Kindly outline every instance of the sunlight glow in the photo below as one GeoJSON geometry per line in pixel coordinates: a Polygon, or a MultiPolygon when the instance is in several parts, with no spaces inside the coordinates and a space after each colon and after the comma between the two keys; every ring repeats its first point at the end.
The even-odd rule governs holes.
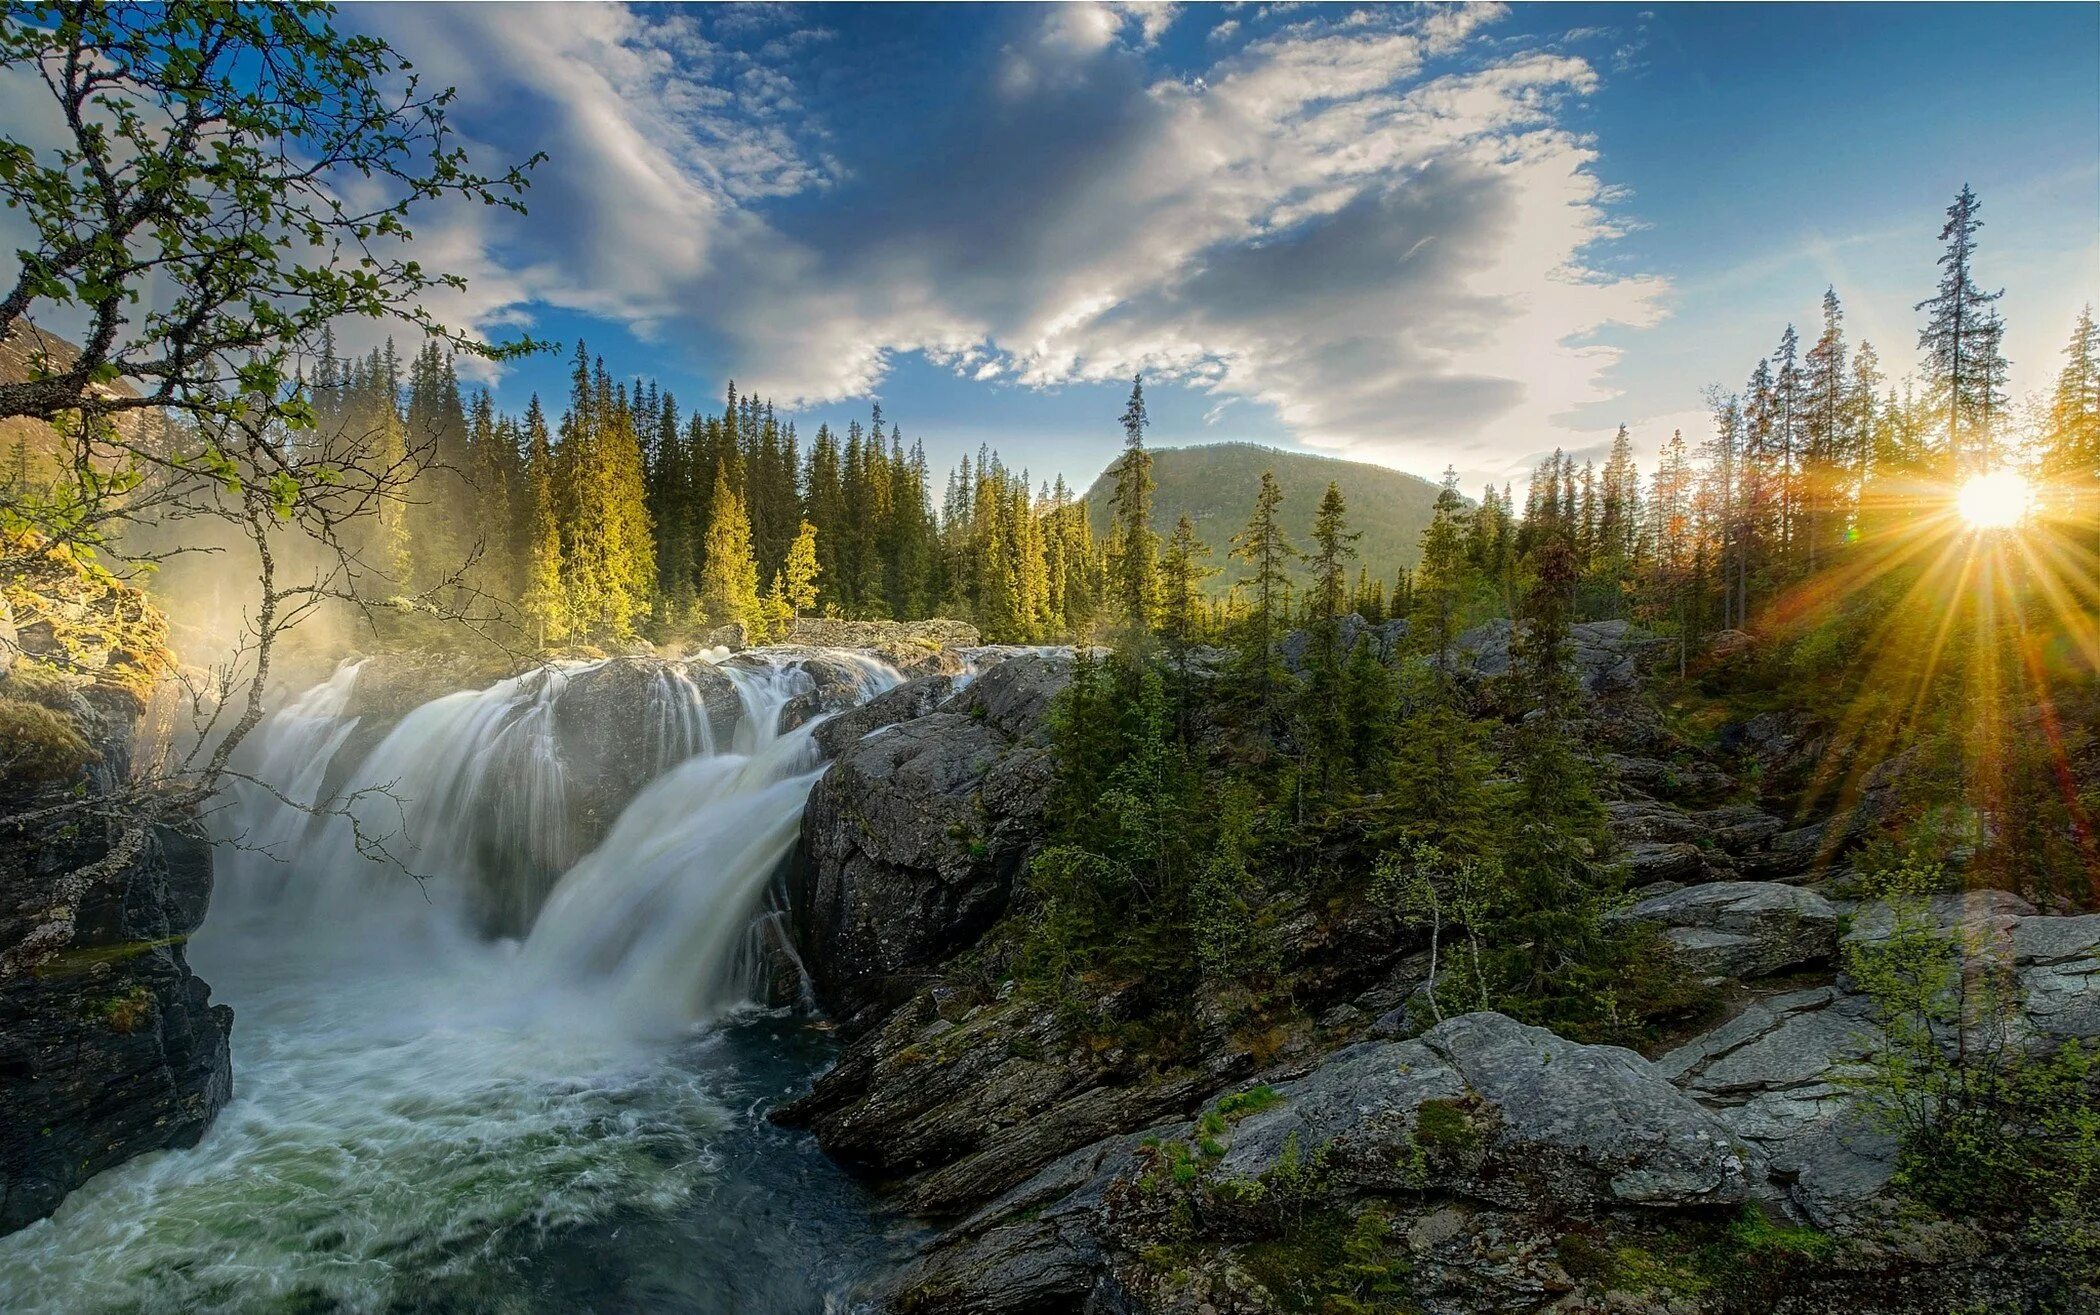
{"type": "Polygon", "coordinates": [[[1973,476],[1957,492],[1956,505],[1961,517],[1971,528],[1981,530],[1999,530],[2011,528],[2027,518],[2033,507],[2034,491],[2027,478],[2010,468],[1973,476]]]}

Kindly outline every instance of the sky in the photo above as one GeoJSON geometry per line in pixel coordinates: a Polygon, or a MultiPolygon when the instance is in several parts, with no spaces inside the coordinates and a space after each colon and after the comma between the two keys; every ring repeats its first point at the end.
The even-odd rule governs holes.
{"type": "MultiPolygon", "coordinates": [[[[942,466],[988,442],[1014,465],[1083,485],[1114,455],[1130,377],[1143,373],[1156,445],[1244,439],[1380,462],[1430,477],[1453,465],[1467,484],[1516,477],[1553,447],[1596,453],[1623,422],[1648,454],[1677,426],[1703,434],[1703,388],[1738,385],[1791,321],[1809,338],[1826,285],[1897,375],[1915,360],[1916,303],[1933,291],[1941,211],[1965,182],[1983,198],[1982,276],[2001,286],[2016,391],[2045,385],[2081,302],[2100,301],[2100,6],[1395,6],[1075,4],[1052,6],[351,5],[339,21],[386,36],[430,83],[458,88],[451,119],[478,161],[491,166],[543,151],[524,219],[480,207],[425,215],[416,253],[471,279],[441,312],[490,334],[587,341],[617,375],[651,375],[685,399],[718,399],[727,381],[775,399],[806,431],[882,408],[942,466]]],[[[566,352],[488,379],[503,407],[565,391],[566,352]]]]}

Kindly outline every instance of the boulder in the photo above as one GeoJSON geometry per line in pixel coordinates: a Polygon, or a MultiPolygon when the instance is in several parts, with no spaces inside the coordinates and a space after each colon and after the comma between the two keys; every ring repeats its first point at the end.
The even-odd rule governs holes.
{"type": "Polygon", "coordinates": [[[1648,1206],[1728,1205],[1748,1200],[1748,1160],[1728,1128],[1678,1090],[1648,1061],[1620,1047],[1583,1045],[1494,1013],[1477,1013],[1446,1021],[1421,1037],[1421,1044],[1444,1059],[1475,1095],[1500,1116],[1494,1144],[1538,1180],[1538,1186],[1571,1209],[1606,1202],[1648,1206]]]}
{"type": "MultiPolygon", "coordinates": [[[[1640,658],[1662,642],[1622,619],[1574,624],[1569,631],[1572,667],[1582,689],[1593,697],[1630,690],[1638,681],[1640,658]]],[[[1454,643],[1454,656],[1460,667],[1488,680],[1508,675],[1512,669],[1513,624],[1506,618],[1493,620],[1463,632],[1454,643]]]]}
{"type": "Polygon", "coordinates": [[[1712,978],[1752,978],[1831,958],[1837,945],[1839,912],[1818,893],[1789,886],[1756,882],[1716,882],[1651,896],[1613,914],[1615,920],[1657,923],[1675,953],[1691,971],[1712,978]]]}
{"type": "MultiPolygon", "coordinates": [[[[1338,624],[1339,651],[1345,658],[1362,638],[1368,635],[1377,646],[1381,658],[1390,661],[1399,643],[1408,634],[1409,622],[1404,618],[1395,618],[1374,627],[1354,612],[1340,618],[1338,624]]],[[[1311,630],[1301,629],[1288,632],[1278,644],[1279,656],[1285,668],[1295,674],[1304,674],[1313,637],[1311,630]]]]}
{"type": "MultiPolygon", "coordinates": [[[[926,715],[890,722],[881,735],[833,736],[834,760],[810,795],[788,884],[795,936],[819,1000],[845,1015],[887,995],[901,975],[937,962],[972,942],[1004,912],[1014,876],[1037,835],[1054,776],[1044,723],[1051,700],[1070,680],[1070,658],[1034,654],[1003,661],[926,715]]],[[[886,718],[931,697],[932,686],[901,695],[875,717],[886,718]]]]}
{"type": "Polygon", "coordinates": [[[840,713],[817,728],[813,737],[826,759],[835,758],[846,748],[866,735],[932,713],[954,692],[955,678],[949,675],[937,674],[909,680],[863,704],[840,713]]]}
{"type": "MultiPolygon", "coordinates": [[[[1430,1247],[1464,1240],[1471,1211],[1482,1208],[1498,1219],[1731,1206],[1748,1200],[1747,1156],[1723,1124],[1629,1050],[1581,1045],[1493,1013],[1450,1019],[1417,1039],[1363,1043],[1331,1053],[1302,1076],[1261,1089],[1258,1101],[1216,1090],[1202,1120],[1141,1128],[1071,1151],[968,1216],[940,1237],[885,1295],[890,1309],[920,1311],[1140,1310],[1154,1307],[1132,1296],[1133,1285],[1158,1281],[1145,1254],[1164,1220],[1182,1264],[1259,1229],[1263,1198],[1290,1183],[1317,1196],[1298,1209],[1341,1208],[1366,1198],[1391,1203],[1413,1227],[1397,1231],[1430,1247]]],[[[1551,1265],[1513,1279],[1534,1309],[1554,1284],[1567,1285],[1551,1265]]],[[[1479,1281],[1511,1283],[1506,1271],[1479,1281]]],[[[1257,1295],[1248,1309],[1273,1309],[1257,1295]]],[[[1451,1308],[1502,1309],[1492,1302],[1451,1308]]],[[[1478,1261],[1454,1256],[1460,1271],[1478,1261]]]]}

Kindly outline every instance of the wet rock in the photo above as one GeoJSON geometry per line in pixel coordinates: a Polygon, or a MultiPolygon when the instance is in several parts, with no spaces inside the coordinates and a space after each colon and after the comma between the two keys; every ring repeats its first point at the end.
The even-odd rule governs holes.
{"type": "Polygon", "coordinates": [[[706,631],[698,641],[701,648],[721,648],[733,653],[741,651],[751,646],[752,637],[749,629],[743,622],[733,621],[706,631]]]}
{"type": "MultiPolygon", "coordinates": [[[[810,795],[789,886],[796,936],[820,1000],[844,1015],[891,994],[902,975],[937,962],[975,940],[1004,911],[1015,873],[1037,835],[1053,778],[1044,722],[1052,697],[1070,681],[1070,658],[1034,655],[1003,661],[932,712],[834,746],[836,757],[810,795]]],[[[927,686],[884,710],[898,713],[934,692],[927,686]]]]}
{"type": "Polygon", "coordinates": [[[814,734],[817,745],[827,758],[836,758],[841,751],[863,737],[876,731],[931,714],[951,695],[956,680],[950,675],[931,675],[910,680],[857,707],[846,710],[819,727],[814,734]]]}
{"type": "Polygon", "coordinates": [[[1613,916],[1620,920],[1660,924],[1673,951],[1691,971],[1712,978],[1755,978],[1831,957],[1837,945],[1838,911],[1819,894],[1790,886],[1756,882],[1721,882],[1696,886],[1643,899],[1613,916]]]}

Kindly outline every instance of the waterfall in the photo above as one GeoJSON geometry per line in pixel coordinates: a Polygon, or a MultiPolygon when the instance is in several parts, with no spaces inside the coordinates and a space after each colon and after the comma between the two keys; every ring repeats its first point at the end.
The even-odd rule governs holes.
{"type": "MultiPolygon", "coordinates": [[[[414,945],[419,953],[444,953],[493,929],[523,939],[514,967],[519,993],[584,992],[636,1033],[663,1034],[750,996],[752,964],[743,950],[769,881],[794,844],[804,801],[818,771],[810,720],[782,734],[788,710],[817,698],[836,707],[861,702],[902,680],[891,666],[857,652],[788,649],[652,664],[640,682],[637,756],[646,782],[587,854],[576,854],[580,782],[564,745],[563,704],[591,679],[613,675],[605,662],[548,665],[482,689],[445,695],[411,711],[349,772],[340,793],[314,816],[249,786],[229,812],[226,834],[235,872],[221,920],[337,945],[347,939],[414,945]],[[703,683],[735,693],[735,728],[718,736],[703,683]]],[[[309,808],[357,721],[344,715],[360,667],[347,664],[264,723],[250,774],[309,808]]]]}
{"type": "Polygon", "coordinates": [[[234,1098],[199,1146],[127,1162],[74,1192],[56,1218],[0,1240],[0,1303],[11,1312],[496,1309],[543,1314],[595,1308],[687,1312],[844,1310],[843,1292],[896,1244],[859,1190],[812,1147],[765,1124],[762,1103],[806,1080],[823,1053],[819,1034],[733,1005],[751,996],[750,937],[817,773],[811,720],[898,683],[896,671],[855,654],[787,649],[662,663],[622,659],[552,666],[420,705],[379,738],[355,716],[357,686],[375,667],[348,664],[274,713],[241,748],[238,779],[217,814],[219,892],[188,952],[217,998],[234,1006],[234,1098]]]}

